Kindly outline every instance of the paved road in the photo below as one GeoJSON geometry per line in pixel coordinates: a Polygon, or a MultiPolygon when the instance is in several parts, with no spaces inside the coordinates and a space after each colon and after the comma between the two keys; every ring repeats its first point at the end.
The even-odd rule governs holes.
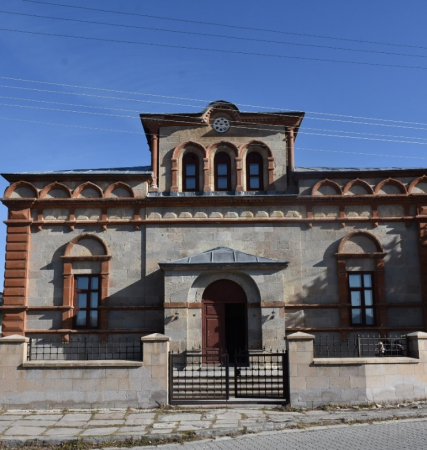
{"type": "Polygon", "coordinates": [[[407,421],[403,420],[398,422],[378,423],[371,425],[361,425],[351,426],[345,425],[323,429],[316,429],[288,432],[278,432],[264,433],[257,435],[248,435],[238,438],[225,438],[212,441],[204,441],[189,443],[183,445],[179,444],[150,447],[164,450],[192,449],[197,450],[274,450],[278,449],[295,450],[420,450],[427,450],[427,421],[422,419],[407,421]]]}

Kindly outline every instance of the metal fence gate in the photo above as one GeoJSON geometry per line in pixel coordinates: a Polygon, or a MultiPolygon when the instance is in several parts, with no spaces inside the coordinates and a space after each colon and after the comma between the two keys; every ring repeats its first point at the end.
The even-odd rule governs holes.
{"type": "Polygon", "coordinates": [[[284,399],[288,398],[287,391],[288,372],[287,353],[242,352],[235,355],[234,383],[235,389],[235,398],[254,398],[277,399],[284,399]]]}
{"type": "Polygon", "coordinates": [[[177,403],[208,400],[226,401],[231,398],[242,399],[275,399],[286,402],[289,398],[288,387],[288,364],[287,353],[274,353],[254,350],[235,353],[233,363],[230,363],[229,355],[222,351],[209,349],[197,352],[191,351],[169,354],[169,403],[177,403]]]}

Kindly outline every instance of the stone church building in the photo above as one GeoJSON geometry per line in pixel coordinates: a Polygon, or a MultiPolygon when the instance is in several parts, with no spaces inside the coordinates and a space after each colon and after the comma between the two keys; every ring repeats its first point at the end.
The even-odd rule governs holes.
{"type": "Polygon", "coordinates": [[[300,332],[345,338],[358,333],[385,337],[392,333],[408,333],[427,330],[427,169],[295,168],[295,142],[304,117],[303,112],[259,113],[241,112],[234,104],[217,100],[198,113],[140,115],[151,153],[151,166],[45,172],[9,173],[1,175],[10,183],[1,202],[8,208],[2,336],[49,337],[91,336],[100,340],[160,333],[169,337],[172,351],[199,348],[225,348],[231,353],[240,348],[283,348],[285,335],[300,332]]]}

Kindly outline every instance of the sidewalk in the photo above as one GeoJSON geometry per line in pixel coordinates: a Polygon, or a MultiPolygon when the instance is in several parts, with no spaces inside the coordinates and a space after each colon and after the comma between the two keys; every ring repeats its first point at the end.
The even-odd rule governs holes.
{"type": "Polygon", "coordinates": [[[268,405],[238,405],[169,407],[149,410],[128,409],[88,410],[16,410],[0,411],[0,447],[17,447],[35,440],[51,445],[56,445],[75,440],[82,440],[89,445],[112,445],[130,446],[195,439],[211,438],[228,435],[277,430],[287,428],[300,428],[314,426],[361,423],[366,422],[410,418],[427,418],[427,400],[397,405],[362,405],[358,407],[342,407],[332,406],[325,409],[286,410],[268,405]]]}

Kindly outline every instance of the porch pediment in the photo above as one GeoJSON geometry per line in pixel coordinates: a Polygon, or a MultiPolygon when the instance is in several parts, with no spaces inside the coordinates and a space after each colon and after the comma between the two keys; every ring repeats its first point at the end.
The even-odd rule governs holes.
{"type": "Polygon", "coordinates": [[[248,269],[264,269],[266,268],[280,270],[286,268],[289,263],[284,261],[280,261],[246,253],[241,251],[226,247],[218,247],[208,251],[169,262],[159,263],[160,268],[164,271],[167,270],[186,270],[203,269],[205,270],[223,268],[238,268],[240,267],[248,269]]]}

